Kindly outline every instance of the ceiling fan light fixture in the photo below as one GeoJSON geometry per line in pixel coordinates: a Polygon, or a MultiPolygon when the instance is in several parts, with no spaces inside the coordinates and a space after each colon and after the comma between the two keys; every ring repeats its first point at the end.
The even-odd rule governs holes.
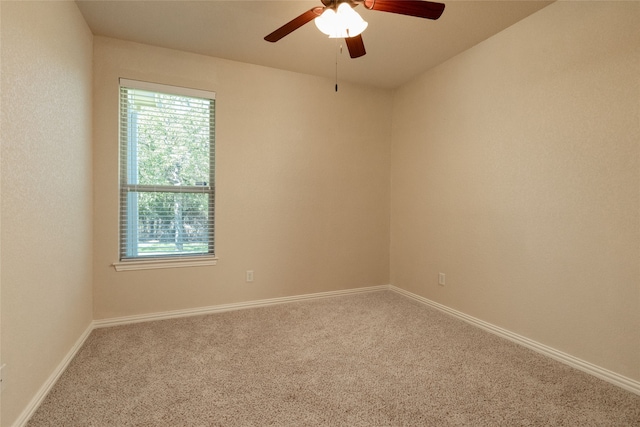
{"type": "Polygon", "coordinates": [[[335,30],[337,18],[336,13],[332,8],[326,8],[323,13],[314,20],[317,28],[323,33],[331,37],[331,35],[337,30],[335,30]]]}
{"type": "Polygon", "coordinates": [[[356,11],[354,11],[348,3],[341,3],[337,10],[327,7],[323,13],[318,17],[314,21],[319,30],[331,38],[345,38],[354,37],[360,34],[367,28],[368,24],[356,11]]]}

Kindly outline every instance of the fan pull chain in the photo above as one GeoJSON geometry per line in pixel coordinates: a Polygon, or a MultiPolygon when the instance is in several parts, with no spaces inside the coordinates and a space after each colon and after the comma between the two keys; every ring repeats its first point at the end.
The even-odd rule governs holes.
{"type": "Polygon", "coordinates": [[[336,51],[335,70],[335,92],[338,92],[338,53],[342,54],[342,50],[343,48],[342,44],[337,43],[338,45],[336,51]]]}

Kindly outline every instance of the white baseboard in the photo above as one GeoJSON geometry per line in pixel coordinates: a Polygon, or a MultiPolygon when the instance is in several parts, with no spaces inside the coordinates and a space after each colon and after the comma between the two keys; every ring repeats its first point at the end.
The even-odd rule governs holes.
{"type": "Polygon", "coordinates": [[[434,308],[495,334],[604,380],[631,392],[640,395],[640,382],[623,376],[537,342],[440,304],[392,285],[375,286],[268,299],[253,301],[189,309],[97,320],[90,324],[54,371],[42,386],[15,422],[12,427],[24,427],[31,417],[80,349],[93,329],[135,323],[199,315],[218,313],[227,311],[268,306],[293,302],[353,294],[390,290],[434,308]]]}
{"type": "Polygon", "coordinates": [[[73,359],[84,343],[94,328],[92,322],[82,334],[75,343],[60,363],[51,374],[13,424],[13,427],[22,427],[26,425],[28,421],[35,412],[54,385],[73,359]]]}
{"type": "Polygon", "coordinates": [[[127,324],[184,317],[210,314],[242,309],[261,307],[292,302],[339,296],[344,295],[380,291],[389,289],[389,285],[378,285],[380,286],[365,287],[345,290],[333,291],[284,297],[220,305],[155,313],[97,320],[93,322],[94,328],[108,327],[127,324]]]}
{"type": "Polygon", "coordinates": [[[389,284],[389,289],[395,292],[434,308],[501,337],[524,346],[530,349],[592,375],[626,390],[636,394],[640,395],[640,382],[621,375],[540,343],[468,315],[423,297],[389,284]]]}

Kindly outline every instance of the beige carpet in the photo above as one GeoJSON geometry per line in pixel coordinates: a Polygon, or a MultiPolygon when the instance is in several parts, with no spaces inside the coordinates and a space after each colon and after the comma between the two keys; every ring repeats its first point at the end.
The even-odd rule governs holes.
{"type": "Polygon", "coordinates": [[[392,292],[385,291],[330,298],[195,317],[145,323],[95,330],[27,425],[31,426],[342,426],[640,426],[640,397],[493,335],[392,292]]]}

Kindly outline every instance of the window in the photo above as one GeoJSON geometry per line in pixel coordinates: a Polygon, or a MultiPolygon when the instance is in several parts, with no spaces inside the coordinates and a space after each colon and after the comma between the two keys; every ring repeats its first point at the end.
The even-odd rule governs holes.
{"type": "Polygon", "coordinates": [[[125,266],[127,261],[137,261],[140,268],[154,268],[172,265],[199,257],[212,258],[214,254],[214,167],[215,93],[121,79],[120,87],[120,261],[115,268],[125,266]],[[175,261],[168,264],[163,261],[175,261]]]}

